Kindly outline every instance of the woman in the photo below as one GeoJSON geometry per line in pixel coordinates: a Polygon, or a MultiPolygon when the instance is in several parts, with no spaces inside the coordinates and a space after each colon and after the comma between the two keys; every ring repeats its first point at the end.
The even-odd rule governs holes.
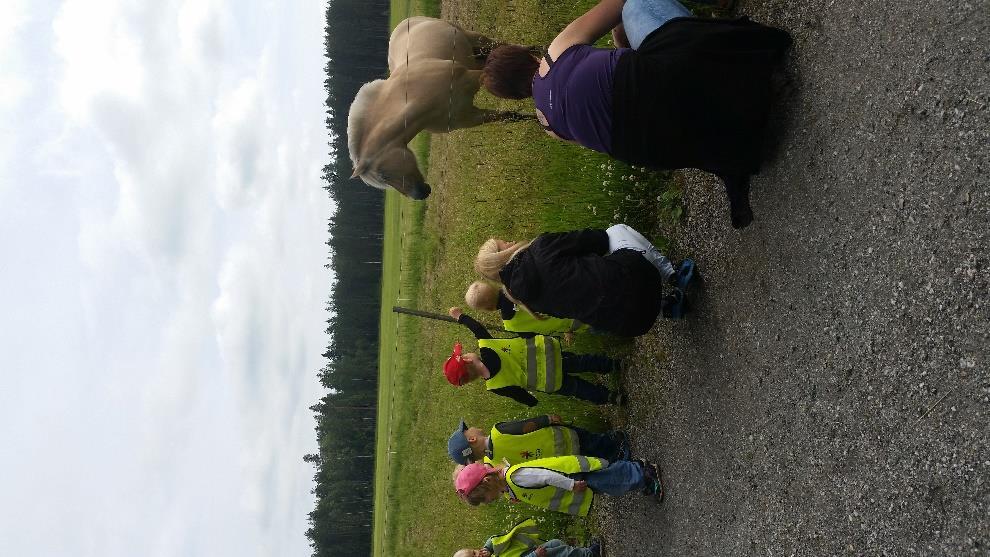
{"type": "Polygon", "coordinates": [[[718,175],[726,184],[733,226],[740,229],[753,221],[749,201],[749,178],[758,172],[762,158],[763,136],[769,111],[771,73],[791,41],[786,32],[742,19],[698,19],[675,0],[604,0],[571,23],[552,41],[544,58],[538,60],[527,49],[506,45],[492,51],[482,72],[482,84],[496,96],[518,99],[534,96],[538,120],[550,135],[608,154],[629,163],[657,169],[698,168],[718,175]],[[622,23],[614,35],[620,41],[627,39],[635,48],[599,49],[590,45],[622,23]]]}
{"type": "Polygon", "coordinates": [[[625,225],[616,225],[607,230],[588,229],[570,232],[542,234],[530,242],[522,243],[491,239],[482,245],[475,260],[475,270],[485,278],[501,283],[507,296],[524,310],[534,315],[541,313],[557,317],[577,319],[599,330],[625,336],[638,336],[648,332],[661,312],[671,317],[678,316],[684,302],[683,289],[691,278],[683,272],[693,270],[693,263],[686,259],[677,273],[668,259],[634,230],[625,225]],[[672,293],[664,298],[661,290],[665,281],[672,293]]]}

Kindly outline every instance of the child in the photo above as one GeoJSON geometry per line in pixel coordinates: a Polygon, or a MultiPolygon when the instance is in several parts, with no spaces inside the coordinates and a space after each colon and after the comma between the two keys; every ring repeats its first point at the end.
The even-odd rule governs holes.
{"type": "Polygon", "coordinates": [[[644,460],[610,462],[599,458],[579,456],[566,456],[540,459],[508,467],[474,463],[460,468],[456,471],[455,488],[461,498],[473,506],[494,502],[504,493],[512,501],[522,501],[543,509],[579,516],[588,516],[596,492],[619,496],[634,491],[639,491],[663,501],[663,493],[659,467],[644,460]]]}
{"type": "Polygon", "coordinates": [[[461,312],[460,308],[454,307],[449,310],[449,315],[469,328],[478,339],[479,353],[462,353],[461,343],[455,344],[453,352],[444,365],[444,374],[451,384],[459,386],[480,378],[484,380],[486,388],[496,394],[508,397],[528,406],[535,406],[538,401],[527,389],[570,396],[598,404],[622,404],[621,394],[611,392],[608,388],[574,377],[574,373],[609,373],[619,368],[619,362],[602,355],[580,355],[561,351],[559,341],[554,337],[534,335],[503,339],[493,337],[483,325],[461,312]]]}
{"type": "Polygon", "coordinates": [[[546,415],[522,420],[496,423],[488,434],[476,427],[470,427],[462,420],[448,440],[448,454],[455,463],[463,465],[482,460],[487,463],[500,463],[504,460],[512,464],[553,456],[580,455],[600,457],[610,460],[629,459],[629,451],[626,434],[617,430],[604,433],[594,433],[578,427],[563,425],[559,415],[546,415]]]}
{"type": "Polygon", "coordinates": [[[481,549],[463,549],[456,552],[453,557],[600,557],[601,553],[599,544],[594,543],[589,547],[574,547],[567,545],[560,540],[554,539],[544,542],[539,539],[539,532],[535,520],[530,518],[516,525],[507,533],[490,537],[481,549]]]}
{"type": "MultiPolygon", "coordinates": [[[[649,332],[661,312],[668,317],[681,317],[684,312],[684,288],[690,283],[690,272],[684,278],[659,251],[634,230],[624,225],[617,225],[605,230],[588,229],[570,232],[543,234],[528,242],[507,242],[493,237],[482,245],[475,259],[475,269],[482,277],[500,283],[505,295],[525,311],[578,319],[596,329],[624,336],[638,336],[649,332]],[[663,295],[665,285],[670,294],[663,295]]],[[[693,263],[686,262],[681,271],[693,270],[693,263]]]]}
{"type": "Polygon", "coordinates": [[[504,295],[496,285],[486,281],[475,281],[469,287],[465,295],[465,301],[470,308],[480,311],[499,311],[505,330],[511,332],[528,332],[546,335],[564,334],[568,336],[576,332],[583,332],[589,329],[587,325],[575,319],[558,318],[539,314],[534,316],[518,307],[504,295]]]}

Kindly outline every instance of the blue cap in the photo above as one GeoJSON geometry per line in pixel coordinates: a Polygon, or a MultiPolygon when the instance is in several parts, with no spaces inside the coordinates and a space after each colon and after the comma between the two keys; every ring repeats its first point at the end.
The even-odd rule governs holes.
{"type": "Polygon", "coordinates": [[[458,464],[465,465],[469,464],[468,456],[474,453],[463,433],[468,427],[462,418],[457,428],[452,434],[448,441],[448,453],[451,459],[458,464]]]}

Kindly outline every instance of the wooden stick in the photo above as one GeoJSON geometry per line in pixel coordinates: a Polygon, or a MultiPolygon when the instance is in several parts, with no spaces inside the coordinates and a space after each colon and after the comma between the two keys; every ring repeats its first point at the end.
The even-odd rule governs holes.
{"type": "MultiPolygon", "coordinates": [[[[393,306],[392,311],[398,313],[453,323],[458,323],[457,320],[448,315],[406,308],[398,306],[393,306]]],[[[509,332],[502,328],[489,326],[485,324],[486,328],[491,331],[503,332],[504,333],[509,332]]]]}

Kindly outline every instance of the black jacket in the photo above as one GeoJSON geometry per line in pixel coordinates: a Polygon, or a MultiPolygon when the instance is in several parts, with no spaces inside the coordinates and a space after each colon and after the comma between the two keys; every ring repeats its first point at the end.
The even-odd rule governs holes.
{"type": "Polygon", "coordinates": [[[604,230],[585,229],[579,231],[542,234],[525,249],[517,254],[500,272],[500,279],[511,295],[533,311],[558,317],[579,319],[597,329],[625,336],[636,336],[648,332],[660,312],[662,279],[658,270],[635,250],[620,250],[608,255],[608,236],[604,230]]]}
{"type": "Polygon", "coordinates": [[[749,175],[758,172],[762,160],[763,136],[771,105],[771,74],[792,40],[785,31],[755,23],[747,19],[675,18],[649,35],[637,50],[627,52],[620,57],[613,78],[613,116],[612,155],[623,161],[656,169],[698,168],[724,177],[749,175]]]}

